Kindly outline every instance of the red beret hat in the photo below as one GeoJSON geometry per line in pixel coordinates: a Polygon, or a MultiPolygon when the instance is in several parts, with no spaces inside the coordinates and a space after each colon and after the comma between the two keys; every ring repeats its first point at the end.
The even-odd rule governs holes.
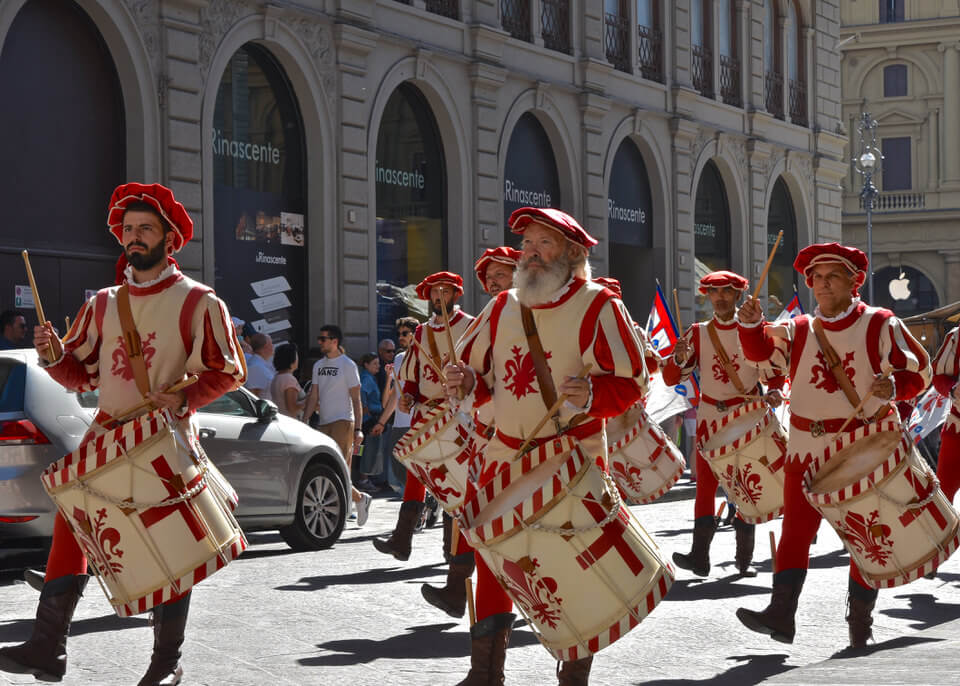
{"type": "Polygon", "coordinates": [[[510,217],[508,223],[513,233],[523,234],[526,227],[532,222],[540,222],[560,232],[570,241],[588,248],[598,245],[598,241],[585,231],[573,217],[563,211],[551,208],[524,207],[513,212],[510,217]]]}
{"type": "Polygon", "coordinates": [[[183,205],[175,200],[173,193],[170,189],[160,184],[127,183],[119,186],[113,192],[108,210],[108,229],[122,244],[122,222],[127,206],[135,202],[144,202],[154,207],[170,225],[174,232],[174,252],[179,251],[193,237],[193,222],[183,205]]]}
{"type": "Polygon", "coordinates": [[[749,283],[746,278],[731,271],[721,270],[712,272],[704,276],[700,281],[698,289],[700,293],[706,294],[709,288],[720,288],[728,286],[738,291],[743,291],[747,289],[749,283]]]}
{"type": "Polygon", "coordinates": [[[794,269],[804,275],[807,286],[812,287],[811,271],[816,265],[833,263],[843,265],[854,277],[855,282],[854,295],[858,295],[859,287],[865,282],[868,266],[868,260],[866,254],[859,249],[832,242],[811,245],[801,250],[794,261],[794,269]]]}
{"type": "Polygon", "coordinates": [[[416,287],[416,292],[418,297],[423,300],[430,300],[430,291],[432,287],[446,285],[453,287],[456,295],[463,295],[463,281],[460,276],[451,272],[444,271],[432,274],[423,279],[416,287]]]}
{"type": "Polygon", "coordinates": [[[486,291],[486,272],[491,263],[498,263],[503,264],[515,269],[522,253],[514,248],[503,246],[487,249],[477,261],[474,267],[477,278],[486,291]]]}
{"type": "Polygon", "coordinates": [[[606,277],[596,277],[592,280],[598,284],[613,292],[617,298],[622,299],[622,289],[620,281],[614,278],[606,277]]]}

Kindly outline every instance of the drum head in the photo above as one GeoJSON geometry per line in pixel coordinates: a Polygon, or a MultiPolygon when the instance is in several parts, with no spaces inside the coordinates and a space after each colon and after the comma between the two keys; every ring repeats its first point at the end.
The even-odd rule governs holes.
{"type": "Polygon", "coordinates": [[[872,472],[892,455],[902,439],[900,431],[881,431],[857,440],[832,456],[814,476],[810,488],[810,492],[819,494],[832,493],[858,481],[872,472]]]}
{"type": "MultiPolygon", "coordinates": [[[[702,446],[703,452],[709,452],[731,444],[736,440],[742,437],[761,422],[768,410],[767,405],[763,405],[742,414],[735,419],[728,420],[726,424],[721,424],[722,420],[718,422],[719,426],[716,431],[708,435],[702,446]]],[[[737,411],[733,410],[728,417],[737,411]]]]}

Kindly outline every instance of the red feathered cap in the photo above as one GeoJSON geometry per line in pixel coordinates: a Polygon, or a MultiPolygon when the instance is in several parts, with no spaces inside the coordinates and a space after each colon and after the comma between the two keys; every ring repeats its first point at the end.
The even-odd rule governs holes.
{"type": "Polygon", "coordinates": [[[144,202],[154,207],[169,224],[175,233],[173,246],[176,253],[193,237],[193,222],[183,205],[175,200],[172,190],[160,184],[127,183],[119,186],[113,192],[108,210],[108,229],[122,244],[122,227],[123,217],[127,207],[134,202],[144,202]]]}
{"type": "Polygon", "coordinates": [[[463,294],[463,281],[460,276],[451,272],[444,271],[435,273],[428,276],[419,283],[416,287],[416,292],[418,297],[423,300],[430,300],[430,291],[433,286],[450,285],[458,296],[463,294]]]}
{"type": "Polygon", "coordinates": [[[616,297],[622,300],[622,289],[620,281],[614,278],[608,277],[594,277],[593,281],[611,291],[616,295],[616,297]]]}
{"type": "Polygon", "coordinates": [[[540,222],[560,232],[570,241],[588,248],[598,245],[598,241],[585,231],[573,217],[563,211],[551,208],[524,207],[513,212],[510,217],[508,223],[513,233],[522,235],[528,225],[532,222],[540,222]]]}
{"type": "Polygon", "coordinates": [[[720,288],[728,286],[738,291],[743,291],[747,289],[749,283],[746,278],[731,271],[723,270],[712,272],[704,276],[700,281],[698,290],[702,294],[707,294],[708,288],[720,288]]]}
{"type": "Polygon", "coordinates": [[[794,269],[804,275],[807,286],[812,287],[811,271],[816,265],[834,263],[843,265],[854,277],[855,284],[853,295],[858,295],[859,288],[866,280],[868,265],[867,255],[859,249],[833,242],[810,245],[801,250],[794,261],[794,269]]]}
{"type": "Polygon", "coordinates": [[[503,264],[515,269],[522,253],[513,248],[502,246],[500,247],[487,249],[477,261],[474,267],[476,275],[482,286],[486,291],[486,272],[491,263],[497,263],[503,264]]]}

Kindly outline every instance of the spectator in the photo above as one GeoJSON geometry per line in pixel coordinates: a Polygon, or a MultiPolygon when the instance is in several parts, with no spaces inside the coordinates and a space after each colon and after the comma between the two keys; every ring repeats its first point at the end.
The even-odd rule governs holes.
{"type": "Polygon", "coordinates": [[[380,368],[375,377],[380,394],[384,411],[380,417],[383,427],[382,436],[377,447],[377,461],[368,463],[380,466],[370,474],[370,479],[377,488],[389,488],[389,471],[391,467],[391,454],[385,451],[392,426],[394,407],[390,405],[391,398],[397,389],[394,373],[394,361],[396,353],[396,345],[392,339],[382,339],[378,346],[378,354],[380,361],[380,368]]]}
{"type": "Polygon", "coordinates": [[[370,477],[383,471],[380,456],[381,436],[384,430],[384,424],[381,418],[383,411],[382,396],[375,379],[381,367],[378,355],[374,353],[367,353],[360,358],[361,402],[363,415],[362,428],[365,436],[362,458],[358,467],[361,478],[357,485],[359,489],[374,492],[378,489],[370,477]]]}
{"type": "Polygon", "coordinates": [[[251,346],[245,333],[246,329],[249,325],[238,317],[234,316],[231,319],[234,327],[234,331],[245,357],[250,355],[253,351],[251,346]]]}
{"type": "Polygon", "coordinates": [[[271,362],[274,352],[274,347],[271,338],[265,334],[258,333],[251,336],[251,345],[253,352],[247,356],[248,376],[245,384],[246,388],[262,399],[272,400],[270,392],[272,379],[276,373],[271,362]]]}
{"type": "MultiPolygon", "coordinates": [[[[362,444],[363,436],[362,428],[357,424],[362,418],[359,374],[356,364],[344,354],[341,347],[342,333],[337,325],[324,325],[318,338],[324,356],[314,365],[311,389],[307,396],[304,416],[310,418],[315,409],[319,413],[317,429],[331,437],[338,444],[349,469],[352,465],[354,447],[362,444]]],[[[356,504],[357,526],[363,526],[368,517],[371,497],[351,485],[351,501],[356,504]]]]}
{"type": "Polygon", "coordinates": [[[288,342],[277,347],[274,353],[273,362],[276,372],[270,386],[270,393],[271,397],[278,407],[279,411],[286,415],[297,418],[302,410],[304,405],[303,393],[295,375],[299,364],[298,349],[294,343],[288,342]]]}
{"type": "Polygon", "coordinates": [[[26,328],[25,317],[23,313],[17,310],[5,310],[0,315],[0,350],[21,348],[25,346],[26,332],[26,328]]]}
{"type": "Polygon", "coordinates": [[[398,404],[400,394],[397,375],[402,365],[403,358],[412,342],[414,333],[419,323],[414,317],[405,317],[397,320],[395,325],[397,329],[397,346],[401,351],[395,355],[393,367],[393,392],[385,402],[385,413],[393,418],[392,427],[387,438],[383,442],[383,454],[388,458],[384,461],[391,466],[387,470],[387,482],[395,492],[402,493],[406,478],[406,470],[393,455],[394,448],[397,442],[410,428],[411,414],[399,411],[398,404]]]}

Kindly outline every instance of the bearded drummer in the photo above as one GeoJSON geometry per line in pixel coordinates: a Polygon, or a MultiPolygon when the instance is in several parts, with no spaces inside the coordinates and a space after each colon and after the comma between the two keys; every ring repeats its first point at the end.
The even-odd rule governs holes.
{"type": "Polygon", "coordinates": [[[933,363],[933,384],[942,395],[950,399],[952,405],[941,432],[941,441],[938,456],[936,474],[947,500],[952,503],[954,497],[960,486],[960,391],[957,386],[960,375],[960,329],[955,327],[948,334],[935,356],[933,363]]]}
{"type": "MultiPolygon", "coordinates": [[[[558,210],[527,207],[516,210],[508,221],[513,232],[522,235],[522,254],[514,280],[516,288],[498,293],[458,345],[460,362],[446,367],[447,387],[453,398],[459,390],[466,395],[458,404],[467,413],[492,403],[497,430],[483,452],[483,468],[476,487],[481,488],[503,469],[507,469],[526,439],[535,438],[537,445],[548,442],[562,432],[577,439],[585,452],[604,465],[607,458],[602,419],[619,415],[641,398],[647,379],[642,350],[623,304],[608,290],[591,281],[588,250],[598,243],[570,215],[558,210]],[[534,436],[528,436],[562,393],[568,396],[557,417],[534,436]],[[586,379],[575,378],[587,362],[593,366],[586,379]]],[[[459,686],[482,686],[503,683],[505,654],[514,620],[511,600],[488,566],[477,556],[477,621],[471,628],[471,669],[459,686]]],[[[561,686],[587,685],[592,661],[592,656],[562,663],[558,671],[561,686]]]]}
{"type": "MultiPolygon", "coordinates": [[[[472,576],[475,568],[474,551],[463,535],[457,539],[457,549],[450,559],[445,585],[439,588],[426,583],[421,586],[421,593],[427,602],[455,618],[463,618],[466,608],[466,593],[465,580],[472,576]]],[[[476,276],[485,292],[492,297],[511,287],[520,251],[506,246],[486,249],[474,266],[476,276]]],[[[474,415],[475,433],[481,436],[492,430],[493,416],[492,404],[480,408],[474,415]]],[[[444,515],[444,552],[449,551],[452,544],[449,533],[452,519],[445,511],[444,515]]],[[[468,466],[468,472],[479,470],[481,465],[475,463],[480,459],[479,452],[468,466]]]]}
{"type": "MultiPolygon", "coordinates": [[[[789,371],[791,384],[791,419],[785,473],[782,535],[777,549],[771,601],[762,612],[739,608],[736,615],[745,626],[781,642],[792,643],[795,635],[795,615],[809,562],[809,549],[822,518],[803,493],[803,473],[814,458],[823,454],[863,396],[867,395],[861,415],[850,421],[846,428],[852,431],[877,420],[896,417],[891,401],[909,400],[925,390],[932,374],[927,353],[890,310],[868,306],[859,299],[859,288],[866,280],[869,266],[866,255],[858,249],[834,243],[808,245],[798,255],[793,265],[811,288],[818,305],[813,315],[801,315],[783,322],[765,323],[761,304],[751,299],[738,309],[739,335],[746,358],[789,371]],[[827,359],[840,360],[831,369],[827,359]]],[[[879,592],[867,585],[855,563],[851,558],[847,614],[850,648],[862,649],[872,636],[872,612],[879,592]]]]}
{"type": "MultiPolygon", "coordinates": [[[[456,342],[474,319],[456,304],[463,293],[463,281],[461,276],[445,271],[431,274],[416,286],[417,296],[431,303],[432,315],[428,322],[417,327],[413,335],[418,345],[411,345],[404,358],[399,374],[403,386],[398,405],[402,412],[412,412],[411,426],[415,428],[424,421],[428,411],[446,402],[445,390],[435,370],[454,357],[448,341],[456,342]],[[450,331],[448,336],[443,316],[444,306],[448,314],[450,331]],[[432,358],[433,366],[423,359],[424,353],[432,358]]],[[[377,550],[402,561],[409,560],[413,535],[424,508],[426,489],[411,470],[407,470],[403,500],[395,528],[387,539],[374,539],[373,544],[377,550]]],[[[445,553],[449,550],[452,519],[444,514],[445,553]]],[[[466,593],[460,583],[461,596],[466,593]]]]}
{"type": "MultiPolygon", "coordinates": [[[[110,231],[124,248],[117,265],[117,283],[127,287],[133,320],[141,339],[142,356],[150,389],[145,396],[155,407],[168,411],[174,426],[195,434],[189,420],[196,410],[243,383],[247,368],[226,307],[210,287],[184,276],[172,256],[191,240],[193,221],[168,188],[158,184],[127,183],[116,188],[110,200],[107,223],[110,231]],[[198,383],[171,394],[165,390],[188,375],[198,375],[198,383]]],[[[99,407],[93,423],[81,442],[81,446],[113,426],[113,416],[145,399],[137,383],[137,372],[124,347],[118,305],[119,286],[102,289],[82,306],[62,344],[49,321],[34,328],[34,342],[42,368],[67,389],[76,392],[99,390],[99,407]],[[56,361],[48,364],[47,351],[52,346],[56,361]]],[[[39,680],[60,681],[67,670],[66,640],[74,610],[88,580],[87,561],[62,514],[56,514],[53,538],[32,636],[26,643],[0,650],[0,670],[32,674],[39,680]]],[[[152,661],[138,686],[156,686],[179,683],[183,672],[179,663],[191,591],[154,608],[152,661]]]]}
{"type": "MultiPolygon", "coordinates": [[[[662,372],[665,384],[672,386],[687,380],[696,368],[700,369],[701,398],[697,411],[697,436],[698,442],[731,411],[763,394],[761,380],[768,388],[764,398],[774,408],[782,403],[783,375],[776,371],[760,370],[757,365],[746,360],[740,346],[737,333],[736,304],[748,286],[747,278],[730,271],[714,271],[701,278],[698,291],[710,301],[714,314],[710,320],[693,324],[676,343],[672,357],[666,361],[662,372]]],[[[698,448],[695,455],[697,476],[692,548],[689,553],[673,553],[673,560],[676,565],[702,577],[709,576],[710,564],[709,551],[717,526],[714,510],[715,496],[719,481],[698,448]]],[[[757,576],[751,565],[755,544],[755,525],[744,521],[739,514],[733,521],[736,540],[735,563],[740,576],[757,576]]]]}

